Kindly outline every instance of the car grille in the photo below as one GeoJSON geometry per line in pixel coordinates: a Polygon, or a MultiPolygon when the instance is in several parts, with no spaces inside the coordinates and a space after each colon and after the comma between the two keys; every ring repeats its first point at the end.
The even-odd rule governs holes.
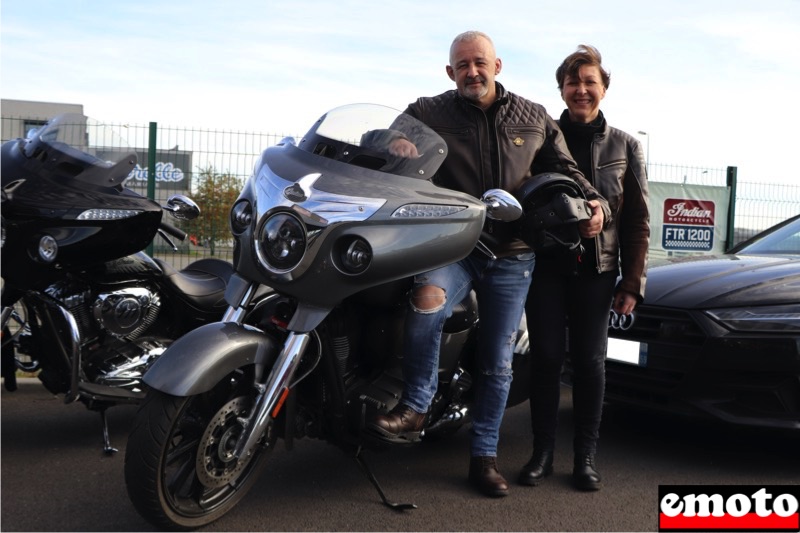
{"type": "Polygon", "coordinates": [[[704,343],[706,336],[702,329],[697,324],[689,313],[685,311],[642,306],[635,311],[635,324],[629,331],[610,330],[610,336],[645,342],[656,342],[689,348],[698,348],[704,343]]]}
{"type": "Polygon", "coordinates": [[[701,355],[707,336],[689,312],[677,310],[642,306],[636,310],[636,319],[632,329],[625,331],[609,329],[609,335],[616,338],[646,343],[648,347],[647,362],[647,372],[633,365],[616,364],[612,361],[607,366],[609,392],[613,392],[616,383],[624,384],[625,388],[639,391],[643,394],[652,395],[667,392],[677,387],[701,355]]]}

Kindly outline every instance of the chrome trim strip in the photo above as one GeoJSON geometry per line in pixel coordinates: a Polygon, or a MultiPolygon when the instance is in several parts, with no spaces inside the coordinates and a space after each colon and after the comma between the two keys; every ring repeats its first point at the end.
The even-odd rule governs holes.
{"type": "Polygon", "coordinates": [[[327,225],[339,222],[354,222],[367,220],[386,203],[386,199],[379,199],[335,194],[315,189],[312,184],[322,175],[317,173],[308,174],[296,182],[292,182],[284,179],[272,172],[265,163],[258,171],[257,181],[259,196],[263,195],[267,197],[259,197],[257,203],[259,221],[264,214],[260,206],[267,206],[271,209],[278,207],[285,207],[289,208],[296,205],[320,218],[320,224],[327,225]],[[307,199],[301,202],[294,202],[286,198],[284,194],[285,189],[297,185],[307,194],[307,199]]]}

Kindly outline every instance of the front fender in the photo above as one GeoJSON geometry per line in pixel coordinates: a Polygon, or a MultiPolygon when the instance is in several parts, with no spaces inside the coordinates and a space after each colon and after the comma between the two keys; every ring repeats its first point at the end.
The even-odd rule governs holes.
{"type": "Polygon", "coordinates": [[[149,387],[171,395],[183,397],[208,392],[225,376],[237,368],[254,364],[265,365],[274,360],[279,350],[277,342],[263,332],[250,326],[233,323],[218,322],[204,325],[186,334],[174,342],[156,361],[146,373],[143,380],[149,387]]]}

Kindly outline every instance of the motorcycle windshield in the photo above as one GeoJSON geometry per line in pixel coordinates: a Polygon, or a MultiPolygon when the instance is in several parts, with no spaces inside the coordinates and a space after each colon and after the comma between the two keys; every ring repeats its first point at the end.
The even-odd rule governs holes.
{"type": "Polygon", "coordinates": [[[347,164],[402,176],[420,179],[430,179],[447,156],[447,146],[443,139],[430,128],[410,115],[382,105],[361,103],[342,106],[327,112],[304,137],[300,147],[317,155],[336,160],[347,164]]]}
{"type": "Polygon", "coordinates": [[[56,116],[41,128],[31,131],[26,138],[23,150],[28,159],[36,162],[54,178],[64,180],[75,179],[95,185],[110,187],[121,185],[129,177],[137,162],[137,156],[115,129],[107,124],[103,124],[81,114],[67,113],[56,116]]]}

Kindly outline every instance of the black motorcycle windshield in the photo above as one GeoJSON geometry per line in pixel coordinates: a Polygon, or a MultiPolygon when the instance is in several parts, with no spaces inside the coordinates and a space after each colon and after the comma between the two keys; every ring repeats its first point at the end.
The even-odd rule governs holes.
{"type": "Polygon", "coordinates": [[[100,123],[80,114],[67,113],[56,116],[40,129],[31,132],[25,140],[23,151],[30,167],[38,173],[44,173],[64,180],[75,179],[98,186],[113,187],[123,184],[136,166],[137,156],[115,129],[109,125],[100,123]]]}
{"type": "Polygon", "coordinates": [[[381,172],[418,179],[430,179],[447,156],[447,146],[443,139],[429,127],[414,118],[395,109],[375,104],[350,104],[333,109],[320,118],[302,140],[299,147],[314,154],[349,164],[381,172]]]}

